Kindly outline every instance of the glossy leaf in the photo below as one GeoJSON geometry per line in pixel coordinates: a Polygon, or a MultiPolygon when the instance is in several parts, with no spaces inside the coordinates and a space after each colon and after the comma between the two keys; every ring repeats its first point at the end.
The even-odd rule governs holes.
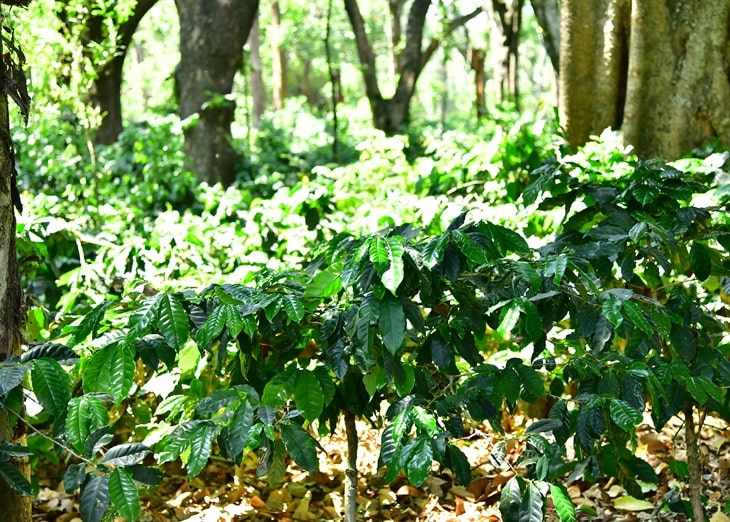
{"type": "Polygon", "coordinates": [[[555,509],[559,517],[561,522],[574,522],[577,520],[575,508],[565,487],[560,484],[554,484],[550,483],[550,489],[551,495],[555,509]]]}
{"type": "Polygon", "coordinates": [[[5,396],[12,390],[20,385],[29,369],[27,365],[0,363],[0,396],[5,396]]]}
{"type": "Polygon", "coordinates": [[[85,446],[86,440],[90,433],[108,424],[109,420],[108,413],[105,406],[97,397],[90,395],[82,395],[84,396],[72,398],[69,402],[65,425],[67,438],[69,442],[77,452],[82,452],[85,446]]]}
{"type": "Polygon", "coordinates": [[[23,496],[34,496],[35,494],[32,486],[25,477],[12,463],[6,462],[0,462],[0,476],[9,487],[17,494],[23,496]]]}
{"type": "Polygon", "coordinates": [[[59,363],[52,359],[40,359],[33,362],[31,373],[31,380],[34,392],[40,403],[47,412],[53,417],[61,417],[65,412],[72,394],[72,389],[71,380],[69,374],[63,369],[59,363]]]}
{"type": "Polygon", "coordinates": [[[517,476],[514,476],[505,483],[501,493],[499,507],[503,522],[519,522],[520,518],[520,508],[522,501],[522,494],[519,482],[517,476]]]}
{"type": "Polygon", "coordinates": [[[519,512],[519,522],[541,522],[544,520],[545,506],[545,498],[537,485],[533,482],[528,482],[522,501],[519,512]]]}
{"type": "Polygon", "coordinates": [[[342,288],[342,277],[343,267],[342,263],[335,263],[314,276],[307,286],[303,294],[303,298],[322,297],[329,297],[338,293],[342,288]]]}
{"type": "Polygon", "coordinates": [[[109,487],[109,475],[91,475],[89,479],[83,487],[79,500],[79,509],[83,522],[102,522],[110,504],[109,487]]]}
{"type": "Polygon", "coordinates": [[[139,495],[137,487],[134,481],[128,472],[122,468],[118,468],[113,470],[109,478],[109,495],[112,504],[119,514],[126,520],[130,522],[134,522],[140,517],[141,509],[139,495]]]}
{"type": "Polygon", "coordinates": [[[629,432],[633,432],[638,424],[641,422],[643,417],[641,412],[635,409],[625,401],[617,399],[611,399],[609,405],[611,418],[622,430],[629,432]]]}
{"type": "Polygon", "coordinates": [[[173,294],[160,294],[155,303],[158,321],[157,326],[161,335],[164,337],[168,344],[179,352],[188,339],[190,331],[188,316],[180,301],[173,294]]]}
{"type": "Polygon", "coordinates": [[[112,303],[112,301],[105,301],[94,307],[91,311],[87,313],[79,324],[75,329],[69,343],[70,346],[74,346],[85,339],[90,335],[95,338],[101,321],[104,317],[106,311],[112,303]]]}
{"type": "Polygon", "coordinates": [[[380,303],[380,309],[379,313],[378,324],[384,345],[393,356],[397,353],[405,338],[406,325],[405,314],[402,306],[396,298],[386,295],[380,303]]]}
{"type": "Polygon", "coordinates": [[[712,270],[712,261],[708,247],[705,244],[695,241],[690,249],[689,256],[692,269],[695,274],[700,281],[707,279],[710,275],[712,270]]]}
{"type": "Polygon", "coordinates": [[[293,424],[286,424],[282,423],[280,426],[281,435],[287,450],[297,464],[305,470],[311,472],[316,470],[318,462],[316,451],[316,443],[310,434],[297,425],[293,424]]]}
{"type": "Polygon", "coordinates": [[[312,373],[308,371],[299,371],[296,379],[296,383],[294,387],[294,399],[297,407],[303,411],[304,418],[311,422],[319,417],[322,412],[324,405],[324,397],[321,385],[317,377],[312,373]]]}
{"type": "Polygon", "coordinates": [[[281,296],[284,308],[290,320],[296,323],[301,322],[305,315],[305,311],[303,303],[297,296],[286,294],[281,296]]]}
{"type": "Polygon", "coordinates": [[[426,479],[430,474],[433,461],[433,452],[430,440],[424,437],[419,437],[416,441],[410,458],[405,467],[407,476],[410,483],[414,486],[419,487],[426,479]]]}
{"type": "Polygon", "coordinates": [[[145,456],[151,453],[151,449],[143,444],[139,443],[124,443],[113,447],[105,454],[101,462],[106,465],[113,466],[130,466],[141,462],[145,456]]]}
{"type": "Polygon", "coordinates": [[[120,404],[130,391],[135,370],[134,355],[130,348],[122,344],[104,346],[91,356],[84,370],[83,379],[83,388],[85,393],[107,393],[113,398],[116,405],[120,404]]]}

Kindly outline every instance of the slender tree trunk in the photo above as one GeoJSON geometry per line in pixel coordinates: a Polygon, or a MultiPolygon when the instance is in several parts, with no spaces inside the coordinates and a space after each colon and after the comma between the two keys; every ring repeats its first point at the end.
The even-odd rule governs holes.
{"type": "Polygon", "coordinates": [[[252,114],[254,125],[259,126],[265,110],[265,88],[263,78],[260,51],[259,17],[257,16],[252,26],[248,39],[248,44],[250,55],[250,68],[249,72],[250,80],[250,88],[252,100],[252,114]]]}
{"type": "Polygon", "coordinates": [[[691,403],[685,407],[685,431],[687,450],[688,478],[690,502],[693,513],[692,518],[693,522],[704,522],[704,508],[701,496],[702,488],[702,466],[697,433],[694,420],[694,405],[691,403]]]}
{"type": "MultiPolygon", "coordinates": [[[[3,91],[0,95],[0,363],[11,356],[19,356],[21,351],[22,297],[15,247],[16,228],[15,209],[20,206],[16,178],[15,161],[9,126],[7,94],[3,91]]],[[[5,522],[31,522],[31,498],[18,495],[0,477],[0,505],[5,522]]],[[[10,413],[4,408],[0,413],[0,443],[25,444],[25,433],[23,424],[12,422],[10,413]]],[[[14,459],[10,462],[22,476],[29,480],[29,464],[27,459],[14,459]]],[[[0,64],[0,78],[4,84],[8,74],[4,59],[0,64]]],[[[0,25],[5,26],[5,17],[3,11],[0,15],[0,25]]],[[[3,55],[2,43],[0,39],[0,55],[3,55]]]]}
{"type": "Polygon", "coordinates": [[[271,32],[273,33],[271,37],[272,43],[272,78],[273,82],[272,91],[272,100],[274,109],[279,110],[283,107],[286,94],[286,62],[284,50],[282,46],[282,39],[281,14],[278,0],[270,0],[271,16],[271,32]]]}
{"type": "Polygon", "coordinates": [[[346,411],[344,417],[345,423],[347,444],[348,448],[347,455],[347,467],[345,473],[345,483],[344,488],[345,502],[345,522],[356,522],[357,518],[358,473],[357,469],[358,435],[355,420],[355,414],[346,411]]]}
{"type": "Polygon", "coordinates": [[[518,105],[519,101],[518,69],[519,51],[518,44],[523,0],[492,0],[492,7],[494,15],[496,32],[499,36],[499,65],[498,70],[500,89],[500,96],[502,101],[511,101],[518,105]]]}
{"type": "Polygon", "coordinates": [[[486,55],[483,49],[472,48],[469,62],[471,68],[474,72],[475,92],[475,102],[477,121],[487,116],[485,90],[485,85],[486,81],[485,74],[485,65],[486,55]]]}
{"type": "Polygon", "coordinates": [[[626,141],[634,146],[638,155],[645,157],[662,157],[668,160],[677,158],[717,136],[726,146],[730,146],[730,23],[730,0],[667,2],[663,0],[633,0],[628,80],[624,134],[626,141]]]}
{"type": "Polygon", "coordinates": [[[542,32],[543,44],[556,74],[559,72],[560,34],[560,8],[558,0],[531,0],[532,8],[542,32]]]}
{"type": "MultiPolygon", "coordinates": [[[[123,128],[123,117],[121,99],[121,91],[123,76],[123,66],[128,48],[132,41],[133,36],[140,22],[157,0],[138,0],[130,17],[118,27],[118,34],[117,51],[112,59],[102,66],[94,83],[90,99],[93,105],[99,108],[102,118],[101,124],[96,134],[96,142],[102,144],[114,143],[123,128]]],[[[100,41],[104,38],[101,18],[97,17],[90,19],[90,41],[100,41]]]]}
{"type": "Polygon", "coordinates": [[[326,28],[325,43],[325,49],[329,76],[331,87],[331,101],[333,120],[333,133],[332,150],[333,158],[337,159],[338,151],[338,112],[337,108],[340,96],[340,74],[338,69],[334,67],[331,49],[331,25],[333,9],[333,0],[329,0],[328,3],[326,28]]]}
{"type": "Polygon", "coordinates": [[[197,0],[176,0],[180,22],[180,40],[181,60],[175,75],[180,98],[180,115],[182,119],[189,119],[184,132],[187,168],[199,175],[201,179],[211,184],[220,183],[228,187],[235,179],[234,169],[238,156],[231,143],[231,124],[234,117],[235,103],[227,97],[231,92],[234,76],[240,70],[242,61],[242,48],[247,39],[258,8],[258,0],[211,0],[204,2],[197,0]]]}

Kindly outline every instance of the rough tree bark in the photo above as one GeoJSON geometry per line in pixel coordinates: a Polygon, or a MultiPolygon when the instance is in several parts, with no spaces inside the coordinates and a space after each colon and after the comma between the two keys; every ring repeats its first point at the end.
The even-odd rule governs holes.
{"type": "Polygon", "coordinates": [[[260,52],[260,37],[258,15],[252,26],[248,39],[248,46],[250,54],[250,68],[249,72],[252,102],[252,113],[254,125],[259,126],[265,110],[266,103],[265,96],[265,88],[263,79],[262,66],[260,52]]]}
{"type": "MultiPolygon", "coordinates": [[[[9,125],[7,93],[3,90],[0,94],[0,363],[11,356],[19,356],[21,351],[22,297],[15,245],[16,229],[15,209],[20,210],[20,203],[16,181],[15,161],[9,125]]],[[[32,518],[32,506],[30,497],[20,496],[0,477],[0,506],[5,522],[30,522],[32,518]]],[[[4,408],[0,414],[0,443],[25,444],[25,433],[22,423],[14,423],[9,412],[4,408]]],[[[8,62],[10,54],[4,55],[3,43],[0,39],[0,55],[6,56],[5,60],[0,61],[0,82],[7,90],[10,84],[8,62]]],[[[30,468],[27,459],[14,459],[10,463],[28,480],[30,468]]],[[[0,26],[5,27],[5,13],[0,11],[0,26]]]]}
{"type": "Polygon", "coordinates": [[[569,144],[574,147],[583,144],[591,134],[599,134],[605,127],[623,128],[625,143],[633,145],[639,157],[661,157],[667,160],[676,159],[717,136],[727,147],[730,143],[730,0],[705,1],[698,0],[562,0],[560,78],[560,108],[562,123],[567,133],[569,144]]]}
{"type": "Polygon", "coordinates": [[[475,104],[477,120],[480,120],[487,116],[487,112],[485,90],[486,77],[485,76],[485,68],[486,54],[483,49],[475,48],[470,49],[470,57],[469,61],[471,69],[474,71],[475,93],[475,104]]]}
{"type": "MultiPolygon", "coordinates": [[[[367,97],[370,104],[374,125],[378,129],[390,134],[397,132],[408,122],[410,114],[410,102],[415,92],[416,83],[425,65],[441,44],[441,40],[434,38],[424,50],[423,46],[423,31],[427,13],[431,4],[431,0],[414,0],[411,6],[406,27],[405,43],[397,64],[398,81],[394,95],[390,98],[384,98],[379,87],[375,63],[375,55],[369,39],[357,0],[344,0],[346,11],[354,32],[367,97]]],[[[451,21],[445,31],[446,36],[482,12],[480,7],[472,12],[451,21]]]]}
{"type": "Polygon", "coordinates": [[[623,110],[626,93],[626,67],[628,59],[628,47],[631,0],[563,0],[561,18],[561,36],[559,90],[559,101],[561,122],[566,131],[569,144],[574,147],[585,143],[591,135],[600,134],[606,127],[619,128],[623,119],[623,110]]]}
{"type": "Polygon", "coordinates": [[[175,75],[180,101],[179,112],[182,119],[191,119],[184,132],[187,167],[211,184],[222,183],[225,187],[233,183],[235,175],[234,169],[238,156],[231,144],[231,124],[234,117],[235,103],[225,97],[231,92],[234,77],[242,63],[242,48],[247,39],[258,8],[259,0],[212,0],[204,2],[197,0],[176,0],[180,22],[180,40],[181,61],[176,70],[175,75]]]}
{"type": "Polygon", "coordinates": [[[500,101],[511,101],[519,106],[519,94],[518,73],[519,51],[518,46],[523,0],[492,0],[491,4],[494,15],[496,34],[499,40],[498,50],[498,76],[500,88],[500,101]]]}

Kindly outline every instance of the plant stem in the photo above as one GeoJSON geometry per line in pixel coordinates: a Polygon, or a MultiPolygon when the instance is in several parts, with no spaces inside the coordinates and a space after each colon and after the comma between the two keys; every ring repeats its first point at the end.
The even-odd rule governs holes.
{"type": "Polygon", "coordinates": [[[345,473],[345,483],[344,487],[345,505],[345,522],[356,522],[357,508],[357,495],[358,491],[357,487],[358,479],[357,465],[358,437],[354,413],[346,411],[344,417],[348,450],[347,451],[347,467],[345,473]]]}
{"type": "Polygon", "coordinates": [[[702,488],[702,469],[700,459],[700,455],[697,432],[695,430],[695,426],[693,414],[694,410],[694,405],[690,402],[685,408],[685,433],[687,449],[688,481],[690,502],[692,509],[692,518],[693,522],[704,522],[704,509],[701,496],[702,488]]]}

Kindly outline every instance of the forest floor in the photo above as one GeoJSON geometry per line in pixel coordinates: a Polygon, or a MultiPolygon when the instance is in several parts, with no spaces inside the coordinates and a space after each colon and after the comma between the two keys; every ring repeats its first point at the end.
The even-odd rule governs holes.
{"type": "MultiPolygon", "coordinates": [[[[256,478],[256,460],[252,457],[236,468],[226,461],[212,459],[201,475],[191,480],[186,477],[184,469],[168,466],[166,480],[150,495],[143,497],[142,522],[169,522],[292,521],[318,521],[341,520],[344,502],[343,487],[347,445],[343,429],[320,441],[328,454],[320,454],[320,470],[314,474],[303,472],[294,466],[289,467],[281,483],[271,485],[266,478],[256,478]]],[[[472,437],[459,443],[473,467],[472,483],[465,487],[456,485],[450,472],[436,469],[421,487],[412,487],[403,477],[388,485],[377,465],[379,450],[379,432],[362,423],[358,425],[359,437],[358,467],[359,475],[358,519],[378,521],[500,521],[499,500],[502,487],[515,473],[511,469],[496,469],[490,460],[491,451],[497,440],[487,429],[474,430],[472,437]]],[[[685,520],[684,516],[673,513],[665,508],[653,514],[654,508],[674,488],[686,495],[686,489],[672,471],[675,462],[685,460],[684,430],[680,419],[673,419],[662,432],[656,433],[647,425],[642,425],[637,433],[637,455],[647,460],[660,477],[659,484],[647,492],[644,500],[633,499],[613,480],[602,480],[592,484],[576,480],[567,489],[576,507],[579,520],[634,521],[651,520],[685,520]]],[[[730,426],[719,418],[707,418],[700,435],[703,464],[703,493],[710,522],[730,522],[727,506],[730,501],[730,426]]],[[[64,494],[62,484],[50,477],[42,480],[41,492],[34,505],[34,520],[52,520],[56,522],[80,522],[75,497],[64,494]]],[[[507,432],[519,433],[523,419],[514,416],[507,432]]],[[[516,458],[520,450],[519,444],[513,444],[508,460],[516,458]]],[[[553,510],[548,506],[545,521],[559,520],[553,510]]]]}

